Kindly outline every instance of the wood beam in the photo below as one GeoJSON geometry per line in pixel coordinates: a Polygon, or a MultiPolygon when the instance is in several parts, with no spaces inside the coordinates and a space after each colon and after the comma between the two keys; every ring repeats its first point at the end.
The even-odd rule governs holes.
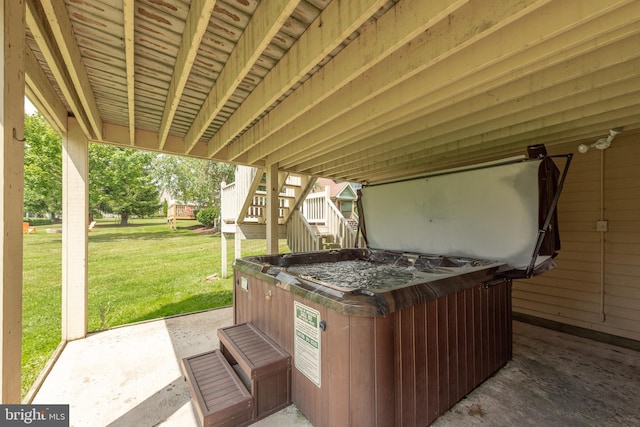
{"type": "Polygon", "coordinates": [[[43,71],[40,65],[29,47],[25,45],[25,79],[27,96],[38,110],[54,128],[60,134],[66,131],[67,121],[67,112],[65,107],[58,97],[53,87],[43,71]]]}
{"type": "Polygon", "coordinates": [[[72,81],[81,104],[91,125],[92,129],[98,140],[102,140],[102,121],[86,70],[84,66],[67,11],[64,0],[48,0],[40,3],[49,22],[49,26],[51,30],[71,81],[72,81]]]}
{"type": "Polygon", "coordinates": [[[259,3],[251,20],[245,29],[204,103],[186,134],[184,152],[189,153],[200,139],[216,116],[248,73],[253,65],[292,13],[298,4],[297,0],[264,0],[259,3]]]}
{"type": "MultiPolygon", "coordinates": [[[[521,20],[505,19],[496,24],[493,32],[489,31],[479,35],[473,48],[457,49],[464,54],[452,56],[451,39],[458,40],[468,37],[468,28],[482,28],[475,18],[485,18],[480,22],[491,22],[492,16],[484,16],[487,8],[483,6],[477,10],[465,9],[463,15],[473,21],[462,25],[446,22],[438,33],[446,36],[438,38],[428,37],[428,33],[396,56],[355,80],[349,87],[333,96],[294,123],[264,143],[276,147],[286,141],[295,141],[272,154],[273,161],[279,161],[284,169],[289,169],[288,158],[302,154],[308,158],[318,153],[322,142],[322,149],[338,146],[340,138],[334,137],[360,123],[371,120],[371,114],[385,121],[394,120],[393,116],[378,113],[392,111],[411,101],[418,93],[422,96],[460,79],[468,90],[472,88],[471,82],[479,83],[476,79],[495,79],[495,76],[481,71],[487,67],[505,62],[501,75],[508,76],[514,67],[520,64],[514,60],[505,61],[512,56],[521,54],[518,60],[533,64],[546,52],[531,47],[603,14],[603,10],[615,9],[621,3],[614,1],[593,3],[581,10],[583,14],[582,21],[573,16],[567,17],[557,3],[546,3],[536,10],[523,14],[517,12],[521,4],[501,3],[505,16],[514,18],[525,17],[521,20]],[[384,93],[389,87],[400,83],[403,88],[402,94],[408,97],[383,95],[374,102],[372,96],[384,93]],[[405,76],[415,74],[416,68],[412,63],[419,63],[424,76],[419,83],[409,82],[405,76]],[[402,79],[396,79],[388,74],[388,69],[397,70],[402,79]],[[366,101],[365,108],[355,109],[353,104],[361,105],[366,101]],[[345,100],[349,100],[350,105],[345,107],[345,100]],[[324,138],[329,131],[331,137],[324,138]]],[[[564,37],[557,37],[555,45],[558,50],[568,49],[561,41],[564,37]]],[[[257,151],[245,159],[249,162],[262,154],[257,151]]],[[[595,30],[590,29],[592,39],[595,30]]]]}
{"type": "Polygon", "coordinates": [[[266,212],[266,228],[267,254],[278,254],[279,250],[278,237],[279,201],[278,165],[275,163],[267,166],[266,170],[267,172],[267,192],[266,197],[267,201],[266,212]]]}
{"type": "MultiPolygon", "coordinates": [[[[584,137],[587,130],[593,135],[601,134],[613,125],[627,127],[640,125],[640,107],[637,102],[640,91],[635,90],[606,102],[597,102],[556,115],[500,128],[484,134],[471,135],[464,139],[441,145],[434,145],[411,154],[406,152],[388,157],[377,162],[368,162],[362,168],[345,174],[339,173],[339,177],[343,179],[361,181],[366,174],[368,182],[391,179],[398,170],[408,175],[465,164],[507,155],[516,148],[520,155],[528,145],[542,143],[556,143],[570,141],[572,136],[577,139],[584,137]],[[483,152],[484,157],[472,156],[477,151],[483,152]],[[457,163],[452,165],[449,159],[454,159],[457,163]]],[[[635,88],[640,87],[636,82],[635,88]]]]}
{"type": "MultiPolygon", "coordinates": [[[[184,140],[178,136],[168,135],[164,148],[161,152],[169,154],[179,155],[207,159],[207,147],[205,142],[198,142],[189,154],[184,154],[184,140]]],[[[108,144],[131,148],[130,141],[130,128],[127,126],[123,126],[106,123],[103,124],[103,139],[101,142],[108,144]]],[[[135,143],[132,147],[148,151],[160,151],[157,146],[158,136],[157,132],[148,131],[140,129],[135,129],[135,143]]]]}
{"type": "MultiPolygon", "coordinates": [[[[209,156],[216,156],[228,143],[232,141],[255,119],[270,106],[359,27],[374,14],[374,12],[385,4],[387,0],[351,0],[347,2],[331,2],[321,13],[300,38],[285,54],[212,138],[209,142],[209,156]]],[[[248,148],[237,146],[230,155],[234,157],[248,148]]]]}
{"type": "Polygon", "coordinates": [[[336,169],[341,169],[343,173],[351,168],[359,169],[369,161],[407,148],[406,154],[413,153],[434,143],[443,144],[465,138],[472,133],[480,134],[486,132],[488,126],[511,126],[517,123],[513,112],[518,111],[520,116],[517,120],[526,121],[554,111],[561,113],[583,104],[587,97],[601,99],[628,91],[631,85],[628,81],[637,75],[640,37],[623,38],[621,42],[610,44],[602,44],[601,48],[586,55],[556,64],[534,74],[532,68],[529,75],[514,74],[515,80],[472,96],[477,91],[469,90],[461,92],[442,90],[442,102],[438,102],[440,95],[435,93],[407,105],[413,113],[394,119],[390,113],[389,123],[379,124],[368,122],[348,131],[349,139],[344,134],[337,138],[338,146],[310,160],[296,165],[298,172],[314,174],[321,173],[331,176],[336,169]],[[501,117],[500,124],[492,122],[501,117]],[[362,150],[362,143],[366,143],[366,150],[362,150]],[[613,64],[603,68],[602,64],[613,64]],[[615,83],[611,91],[608,86],[615,83]]]}
{"type": "Polygon", "coordinates": [[[63,164],[62,227],[62,335],[63,341],[78,339],[86,336],[88,328],[88,192],[89,185],[88,178],[88,141],[74,118],[69,118],[68,131],[63,137],[63,147],[62,160],[63,164]]]}
{"type": "Polygon", "coordinates": [[[2,25],[0,45],[4,58],[0,71],[1,92],[0,97],[0,170],[2,182],[0,189],[0,234],[2,241],[0,248],[2,263],[0,270],[0,404],[19,404],[21,400],[22,313],[22,287],[23,243],[22,224],[24,156],[24,145],[19,139],[24,137],[24,71],[25,21],[24,2],[19,0],[1,0],[0,5],[0,18],[2,25]]]}
{"type": "Polygon", "coordinates": [[[261,142],[287,126],[294,120],[349,83],[355,77],[363,73],[411,40],[464,5],[467,1],[440,0],[432,2],[400,2],[377,20],[376,24],[369,27],[357,38],[347,46],[330,62],[319,70],[273,110],[269,114],[268,124],[259,123],[249,129],[230,146],[230,160],[238,160],[239,155],[246,152],[249,162],[263,158],[280,147],[283,140],[271,137],[269,145],[261,142]]]}
{"type": "Polygon", "coordinates": [[[313,188],[318,178],[307,175],[301,175],[301,187],[296,191],[295,200],[291,203],[289,211],[286,214],[283,220],[283,224],[287,224],[294,211],[298,210],[308,194],[313,188]]]}
{"type": "MultiPolygon", "coordinates": [[[[630,8],[615,9],[620,3],[611,1],[608,5],[598,3],[583,11],[585,15],[580,22],[573,16],[567,17],[557,3],[551,3],[528,14],[521,20],[513,21],[488,37],[482,39],[458,54],[440,59],[414,77],[372,98],[367,94],[384,85],[387,80],[378,80],[386,68],[404,69],[403,62],[429,63],[430,59],[420,56],[439,47],[438,40],[424,38],[417,40],[413,47],[394,59],[394,66],[389,63],[364,75],[346,90],[327,100],[333,110],[317,108],[300,119],[300,125],[291,125],[288,130],[295,133],[304,124],[303,137],[281,133],[274,139],[293,141],[290,145],[279,150],[273,157],[281,162],[281,168],[290,168],[289,156],[303,152],[302,161],[307,160],[329,149],[336,149],[359,139],[358,135],[368,131],[371,136],[389,123],[407,121],[452,103],[458,95],[466,96],[484,92],[505,82],[525,76],[536,70],[541,70],[579,54],[586,54],[603,43],[611,43],[624,32],[637,31],[632,24],[620,30],[620,22],[625,13],[630,13],[630,8]],[[343,108],[343,99],[367,100],[362,108],[343,108]],[[599,32],[601,28],[612,28],[610,34],[599,32]],[[610,14],[605,14],[600,6],[604,7],[610,14]],[[331,136],[325,134],[330,128],[331,136]]],[[[456,27],[447,33],[447,37],[461,30],[456,27]]],[[[477,11],[475,15],[479,17],[483,12],[477,11]]],[[[628,5],[637,9],[638,5],[628,5]]]]}
{"type": "Polygon", "coordinates": [[[185,23],[185,26],[171,79],[160,126],[158,146],[161,151],[163,149],[183,92],[195,60],[202,38],[207,30],[210,19],[215,6],[216,0],[195,0],[191,3],[185,23]]]}
{"type": "Polygon", "coordinates": [[[127,100],[130,144],[134,146],[135,140],[135,13],[134,0],[123,0],[123,15],[124,37],[125,58],[127,87],[127,100]]]}
{"type": "Polygon", "coordinates": [[[93,139],[93,134],[90,122],[82,106],[81,102],[66,68],[64,61],[57,47],[45,14],[42,8],[41,2],[34,0],[26,0],[26,22],[59,87],[83,131],[88,139],[93,139]]]}
{"type": "MultiPolygon", "coordinates": [[[[590,123],[585,123],[586,129],[571,129],[560,135],[549,135],[544,139],[540,137],[519,141],[515,146],[512,141],[501,147],[496,146],[483,150],[481,146],[476,146],[467,152],[453,150],[448,153],[429,160],[419,159],[398,164],[402,169],[402,174],[398,175],[396,170],[391,171],[387,169],[374,172],[367,172],[367,183],[381,183],[396,180],[400,178],[422,176],[426,173],[475,164],[525,153],[528,145],[544,143],[549,147],[568,142],[574,142],[577,147],[580,141],[589,140],[594,141],[586,136],[600,132],[613,122],[634,123],[624,129],[635,130],[640,128],[640,123],[637,118],[640,113],[640,108],[634,107],[630,112],[633,116],[621,117],[617,112],[615,116],[606,113],[598,117],[589,117],[590,123]]],[[[351,177],[342,178],[348,180],[364,182],[361,178],[351,177]]]]}
{"type": "Polygon", "coordinates": [[[252,203],[253,198],[262,180],[262,176],[266,170],[258,168],[248,189],[247,195],[235,221],[237,223],[243,223],[247,214],[248,210],[252,203]]]}

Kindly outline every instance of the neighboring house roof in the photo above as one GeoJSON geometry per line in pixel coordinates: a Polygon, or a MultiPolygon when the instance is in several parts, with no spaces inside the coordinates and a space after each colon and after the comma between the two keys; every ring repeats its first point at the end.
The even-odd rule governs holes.
{"type": "Polygon", "coordinates": [[[357,199],[357,193],[352,183],[348,182],[343,182],[337,183],[331,179],[323,178],[317,178],[317,187],[321,187],[313,191],[315,193],[319,192],[323,192],[327,186],[330,188],[330,199],[349,200],[353,200],[357,199]]]}

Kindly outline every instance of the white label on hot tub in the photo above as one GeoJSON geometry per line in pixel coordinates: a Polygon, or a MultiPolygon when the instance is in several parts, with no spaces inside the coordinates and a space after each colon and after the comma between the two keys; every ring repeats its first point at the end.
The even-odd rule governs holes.
{"type": "Polygon", "coordinates": [[[321,384],[321,363],[320,315],[319,311],[298,302],[294,302],[294,355],[295,367],[319,388],[321,384]]]}

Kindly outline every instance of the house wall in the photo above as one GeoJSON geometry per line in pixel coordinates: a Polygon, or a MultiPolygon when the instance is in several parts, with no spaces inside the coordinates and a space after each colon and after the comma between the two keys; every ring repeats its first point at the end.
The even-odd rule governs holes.
{"type": "Polygon", "coordinates": [[[578,142],[554,147],[552,153],[575,153],[558,208],[562,248],[556,260],[558,267],[540,276],[513,283],[513,308],[514,312],[640,341],[640,133],[617,135],[609,150],[590,149],[586,154],[577,153],[578,142]],[[596,224],[599,219],[607,220],[607,232],[597,231],[596,224]]]}

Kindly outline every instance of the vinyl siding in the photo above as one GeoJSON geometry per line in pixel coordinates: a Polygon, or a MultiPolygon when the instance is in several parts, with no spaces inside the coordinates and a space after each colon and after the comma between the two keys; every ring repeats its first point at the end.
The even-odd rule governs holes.
{"type": "Polygon", "coordinates": [[[513,311],[640,341],[640,136],[637,132],[618,135],[609,149],[602,152],[593,148],[583,155],[576,152],[579,142],[553,147],[552,153],[575,152],[574,158],[558,205],[562,248],[556,260],[558,267],[540,276],[514,283],[513,298],[513,311]],[[608,231],[603,233],[596,231],[596,221],[600,219],[608,220],[608,231]],[[601,219],[601,172],[604,178],[604,191],[602,195],[604,214],[601,219]],[[601,154],[604,154],[603,165],[601,169],[601,154]],[[601,234],[605,241],[601,245],[601,234]]]}

